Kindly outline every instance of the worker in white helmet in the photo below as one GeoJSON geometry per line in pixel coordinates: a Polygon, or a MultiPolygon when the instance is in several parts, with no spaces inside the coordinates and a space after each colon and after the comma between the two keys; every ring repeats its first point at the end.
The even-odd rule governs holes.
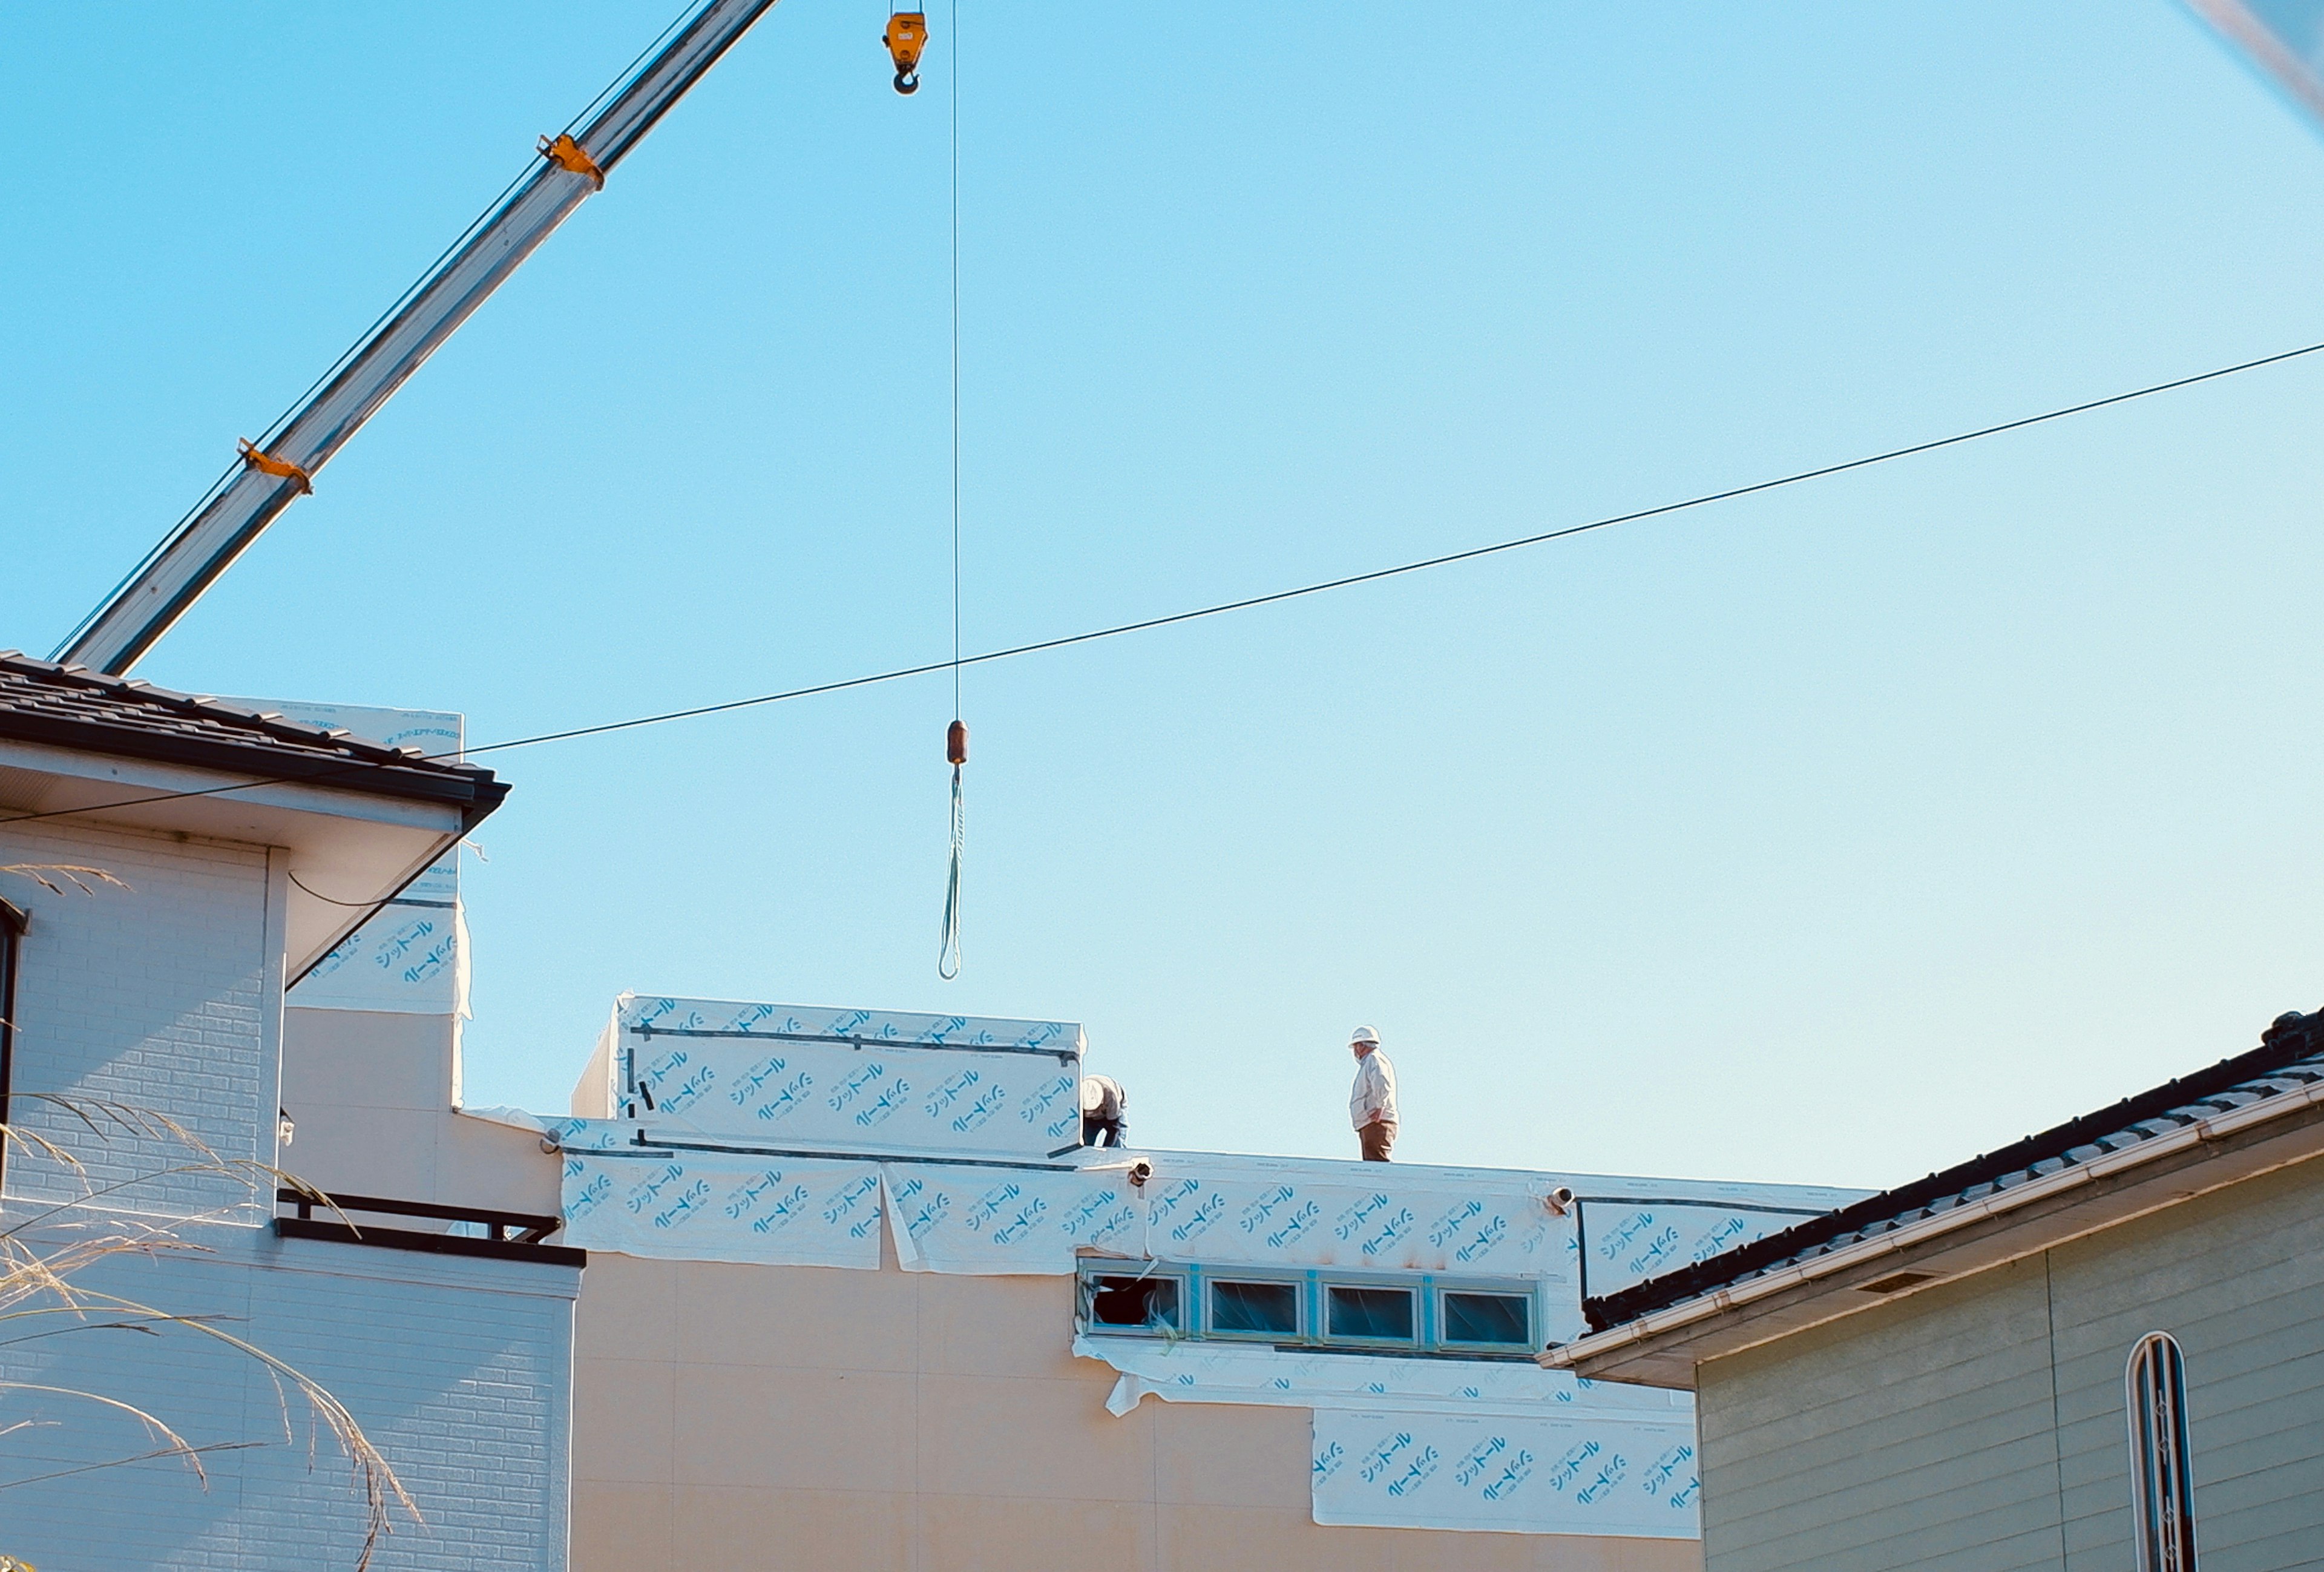
{"type": "Polygon", "coordinates": [[[1083,1123],[1082,1145],[1122,1147],[1126,1139],[1126,1094],[1115,1079],[1100,1074],[1083,1077],[1079,1087],[1083,1123]]]}
{"type": "Polygon", "coordinates": [[[1351,1120],[1358,1135],[1362,1161],[1387,1161],[1398,1127],[1394,1070],[1387,1056],[1379,1050],[1380,1038],[1375,1028],[1366,1025],[1354,1029],[1349,1042],[1358,1068],[1350,1098],[1351,1120]]]}

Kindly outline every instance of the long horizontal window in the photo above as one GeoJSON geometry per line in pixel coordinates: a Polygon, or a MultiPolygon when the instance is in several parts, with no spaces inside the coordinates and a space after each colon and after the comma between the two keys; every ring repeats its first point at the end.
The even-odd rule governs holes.
{"type": "Polygon", "coordinates": [[[1536,1292],[1531,1282],[1437,1279],[1433,1276],[1323,1271],[1299,1273],[1176,1263],[1133,1263],[1092,1260],[1082,1266],[1077,1320],[1081,1330],[1093,1335],[1210,1339],[1277,1345],[1480,1357],[1522,1357],[1536,1350],[1536,1292]]]}

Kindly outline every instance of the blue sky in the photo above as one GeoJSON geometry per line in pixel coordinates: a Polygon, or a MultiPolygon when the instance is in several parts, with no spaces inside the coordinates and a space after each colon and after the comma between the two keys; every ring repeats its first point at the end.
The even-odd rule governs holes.
{"type": "MultiPolygon", "coordinates": [[[[558,1110],[619,990],[1078,1019],[1152,1144],[1346,1155],[1347,1028],[1377,1022],[1397,1064],[1413,1160],[1870,1185],[1899,1181],[2243,1048],[2275,1013],[2320,1003],[2318,814],[2319,359],[1768,496],[1272,609],[971,671],[965,976],[937,981],[950,688],[941,678],[493,758],[515,788],[466,873],[477,957],[469,1097],[558,1110]]],[[[967,4],[961,72],[965,641],[974,650],[1078,631],[1665,502],[2323,339],[2324,147],[2186,14],[2169,4],[1058,9],[967,4]]],[[[462,710],[483,742],[938,659],[948,651],[947,82],[954,20],[940,6],[921,94],[890,93],[876,7],[786,0],[408,387],[139,670],[174,688],[462,710]]],[[[14,6],[0,14],[0,642],[44,654],[258,432],[666,19],[672,0],[576,0],[563,6],[14,6]]]]}

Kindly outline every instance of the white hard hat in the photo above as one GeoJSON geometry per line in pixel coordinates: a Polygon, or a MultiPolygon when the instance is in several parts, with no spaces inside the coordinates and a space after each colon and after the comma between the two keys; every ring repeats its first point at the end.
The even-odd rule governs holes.
{"type": "Polygon", "coordinates": [[[1360,1025],[1351,1031],[1350,1041],[1351,1045],[1358,1043],[1365,1043],[1376,1046],[1380,1042],[1380,1037],[1376,1029],[1369,1025],[1360,1025]]]}

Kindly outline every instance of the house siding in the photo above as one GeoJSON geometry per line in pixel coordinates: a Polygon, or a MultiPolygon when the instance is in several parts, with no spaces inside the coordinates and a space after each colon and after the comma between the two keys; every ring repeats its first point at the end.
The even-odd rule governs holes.
{"type": "MultiPolygon", "coordinates": [[[[115,1258],[77,1274],[78,1284],[182,1315],[203,1315],[319,1382],[347,1407],[410,1493],[422,1521],[400,1512],[371,1564],[380,1572],[556,1572],[565,1565],[573,1307],[580,1273],[572,1268],[441,1256],[313,1241],[277,1240],[268,1229],[185,1225],[178,1232],[206,1254],[115,1258]]],[[[130,1416],[53,1392],[14,1392],[7,1418],[25,1423],[7,1448],[11,1479],[58,1475],[8,1490],[0,1549],[41,1567],[143,1569],[353,1568],[360,1553],[365,1507],[342,1452],[286,1382],[283,1394],[256,1360],[198,1332],[169,1327],[154,1337],[63,1325],[0,1349],[0,1379],[89,1392],[142,1406],[197,1447],[231,1447],[202,1456],[207,1482],[179,1457],[65,1473],[153,1450],[155,1438],[130,1416]]]]}
{"type": "Polygon", "coordinates": [[[2171,1331],[2186,1352],[2200,1549],[2207,1572],[2275,1572],[2324,1562],[2324,1173],[2314,1164],[2245,1182],[2055,1249],[1700,1368],[1698,1415],[1704,1460],[1704,1545],[1707,1572],[2056,1569],[2118,1572],[2131,1554],[2122,1368],[2131,1345],[2148,1330],[2171,1331]]]}
{"type": "MultiPolygon", "coordinates": [[[[51,892],[24,875],[8,878],[5,892],[31,919],[20,953],[12,1084],[14,1119],[80,1161],[88,1187],[106,1188],[108,1204],[124,1210],[175,1216],[263,1214],[242,1179],[186,1169],[199,1161],[189,1145],[166,1133],[144,1133],[97,1114],[98,1132],[37,1093],[164,1116],[179,1124],[224,1163],[272,1162],[281,1020],[279,929],[269,911],[275,893],[266,848],[101,827],[32,824],[0,828],[0,865],[63,865],[101,869],[128,887],[91,880],[93,893],[51,892]]],[[[82,1177],[19,1150],[7,1161],[5,1194],[25,1200],[67,1201],[85,1193],[82,1177]]]]}

